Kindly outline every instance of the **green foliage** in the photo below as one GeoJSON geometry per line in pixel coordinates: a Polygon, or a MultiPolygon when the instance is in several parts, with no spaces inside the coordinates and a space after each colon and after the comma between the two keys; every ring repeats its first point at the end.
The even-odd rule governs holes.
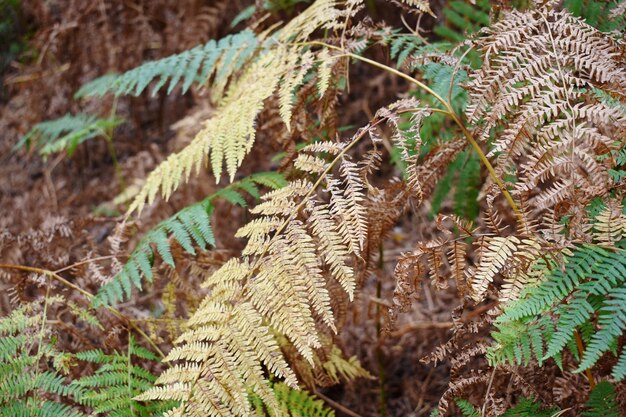
{"type": "Polygon", "coordinates": [[[586,404],[586,409],[581,415],[585,417],[619,417],[621,414],[620,407],[617,401],[617,396],[615,388],[612,384],[606,381],[599,382],[591,393],[586,404]]]}
{"type": "Polygon", "coordinates": [[[531,399],[522,399],[517,405],[510,409],[505,412],[501,417],[554,417],[558,413],[558,409],[544,407],[541,403],[536,402],[531,399]]]}
{"type": "Polygon", "coordinates": [[[153,96],[169,81],[166,94],[170,94],[179,82],[183,81],[182,92],[186,92],[193,83],[204,84],[214,76],[215,83],[225,83],[227,78],[234,72],[241,68],[253,55],[259,46],[259,41],[253,32],[248,29],[236,34],[226,36],[218,41],[212,40],[205,44],[183,52],[159,60],[146,62],[140,66],[122,74],[112,74],[101,77],[86,84],[76,93],[76,97],[95,96],[102,96],[108,93],[112,93],[116,95],[132,95],[136,96],[142,93],[151,82],[158,79],[152,90],[153,96]]]}
{"type": "Polygon", "coordinates": [[[168,266],[175,267],[175,262],[171,249],[172,240],[178,243],[186,253],[195,256],[196,252],[193,244],[202,249],[215,245],[215,240],[211,226],[210,217],[213,207],[213,201],[219,197],[235,205],[246,206],[245,193],[255,198],[259,198],[260,194],[257,185],[261,185],[274,190],[287,184],[284,178],[281,174],[274,172],[265,173],[257,173],[235,182],[200,201],[182,209],[170,217],[160,222],[141,239],[131,254],[122,269],[112,280],[101,287],[94,301],[94,305],[110,304],[130,298],[133,286],[140,290],[142,289],[142,277],[152,283],[153,277],[152,268],[157,253],[168,266]]]}
{"type": "Polygon", "coordinates": [[[464,40],[465,36],[476,32],[490,23],[489,14],[491,7],[490,2],[485,0],[477,1],[475,5],[464,1],[453,0],[455,1],[448,2],[443,10],[443,15],[445,18],[445,23],[437,26],[433,29],[434,33],[444,39],[454,42],[460,42],[464,40]]]}
{"type": "Polygon", "coordinates": [[[585,19],[586,23],[604,32],[623,31],[626,27],[626,18],[623,14],[619,14],[614,15],[613,11],[621,1],[601,0],[565,0],[563,6],[567,9],[574,15],[585,19]]]}
{"type": "Polygon", "coordinates": [[[84,376],[72,382],[72,385],[83,390],[83,394],[76,398],[80,404],[90,407],[93,413],[104,414],[109,417],[151,417],[171,407],[170,403],[152,402],[145,403],[134,400],[135,397],[151,387],[157,377],[144,368],[155,364],[159,358],[146,349],[137,345],[132,335],[129,340],[127,353],[106,354],[100,350],[95,350],[80,352],[75,355],[76,359],[100,365],[95,373],[89,376],[84,376]],[[142,367],[132,363],[137,360],[142,360],[142,367]]]}
{"type": "Polygon", "coordinates": [[[325,407],[325,403],[303,389],[296,390],[283,383],[273,383],[272,389],[279,405],[278,413],[273,412],[265,407],[262,400],[256,395],[250,397],[254,408],[258,416],[281,417],[335,417],[334,410],[325,407]]]}
{"type": "Polygon", "coordinates": [[[35,303],[25,304],[17,308],[10,314],[0,320],[0,417],[83,417],[81,413],[73,407],[58,400],[67,400],[85,395],[83,389],[67,383],[65,378],[58,370],[67,371],[70,355],[57,351],[47,327],[46,307],[57,300],[50,299],[42,306],[35,303]]]}
{"type": "Polygon", "coordinates": [[[78,145],[88,140],[99,137],[108,137],[110,131],[117,126],[122,123],[122,119],[112,118],[99,118],[93,115],[83,114],[72,115],[68,114],[60,118],[40,123],[34,126],[32,130],[26,135],[15,145],[13,149],[19,149],[24,147],[28,149],[34,149],[44,156],[59,152],[66,151],[68,156],[72,156],[78,145]]]}
{"type": "Polygon", "coordinates": [[[390,44],[390,57],[395,60],[398,66],[400,67],[404,65],[406,61],[411,55],[416,54],[425,50],[423,39],[417,36],[410,34],[399,34],[391,37],[390,44]]]}
{"type": "Polygon", "coordinates": [[[463,415],[463,417],[480,417],[480,413],[469,401],[462,399],[456,399],[455,401],[458,407],[461,411],[463,415]]]}
{"type": "MultiPolygon", "coordinates": [[[[590,245],[583,245],[575,248],[572,254],[566,257],[564,265],[551,264],[545,272],[545,279],[534,288],[530,288],[520,300],[506,307],[503,314],[497,321],[497,331],[492,334],[496,342],[487,355],[493,365],[507,361],[515,363],[528,362],[532,351],[540,362],[548,358],[558,359],[563,349],[573,342],[574,332],[578,330],[586,337],[586,348],[577,372],[592,367],[606,352],[615,351],[618,338],[622,336],[626,327],[626,288],[624,284],[626,277],[626,257],[620,248],[613,251],[590,245]],[[597,315],[597,330],[590,326],[590,320],[597,315]],[[544,353],[542,340],[548,345],[544,353]],[[547,313],[552,313],[553,321],[547,313]]],[[[624,375],[622,351],[612,375],[617,380],[623,379],[624,375]]]]}

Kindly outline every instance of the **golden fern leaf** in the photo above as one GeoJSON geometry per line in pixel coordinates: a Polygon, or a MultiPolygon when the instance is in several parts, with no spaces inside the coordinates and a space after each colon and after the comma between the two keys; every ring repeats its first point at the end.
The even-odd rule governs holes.
{"type": "Polygon", "coordinates": [[[484,31],[484,35],[476,40],[477,47],[486,55],[482,69],[475,73],[470,84],[470,103],[467,109],[468,119],[479,126],[474,130],[484,142],[495,132],[495,141],[489,156],[497,156],[497,169],[499,173],[514,168],[513,174],[520,178],[515,188],[518,194],[533,192],[530,204],[536,208],[547,209],[575,196],[582,203],[602,193],[609,181],[608,170],[613,162],[610,158],[598,158],[616,149],[626,126],[626,118],[620,110],[605,103],[594,94],[594,89],[602,89],[623,101],[626,96],[626,69],[620,47],[610,38],[565,11],[557,12],[551,9],[553,4],[525,12],[508,12],[503,19],[484,31]]]}
{"type": "Polygon", "coordinates": [[[165,357],[166,362],[183,362],[163,372],[156,381],[155,387],[138,397],[139,400],[153,399],[182,401],[181,405],[174,411],[187,415],[251,415],[252,411],[248,396],[252,392],[262,398],[269,407],[274,409],[278,407],[261,364],[267,367],[273,374],[285,379],[290,386],[297,388],[297,379],[283,358],[278,345],[257,309],[249,302],[234,304],[230,302],[233,295],[242,291],[237,281],[250,270],[246,266],[231,260],[213,275],[212,280],[223,287],[203,301],[188,323],[189,329],[178,338],[176,347],[165,357]],[[225,283],[230,284],[230,288],[224,293],[225,283]]]}
{"type": "Polygon", "coordinates": [[[502,270],[515,253],[520,242],[516,236],[498,237],[488,237],[481,241],[480,252],[480,260],[475,270],[468,273],[468,281],[471,281],[472,293],[473,300],[481,301],[486,293],[488,285],[492,282],[496,274],[502,270]]]}
{"type": "Polygon", "coordinates": [[[319,65],[318,70],[318,81],[317,86],[320,97],[323,97],[329,86],[332,72],[332,68],[336,58],[330,55],[329,51],[325,49],[318,54],[319,65]]]}
{"type": "MultiPolygon", "coordinates": [[[[266,100],[278,90],[280,115],[290,129],[293,96],[294,89],[299,86],[318,55],[324,60],[329,54],[323,48],[314,53],[306,50],[304,46],[288,46],[305,40],[318,28],[336,29],[344,27],[346,19],[355,13],[356,9],[352,7],[344,11],[336,7],[341,3],[334,0],[319,0],[292,20],[276,33],[267,32],[258,36],[262,49],[258,58],[245,67],[237,79],[222,78],[212,86],[214,95],[221,98],[214,116],[206,121],[204,128],[199,132],[189,145],[179,152],[171,155],[151,173],[129,207],[128,214],[136,210],[140,212],[146,203],[151,204],[159,192],[166,201],[180,185],[188,180],[193,171],[198,172],[208,158],[216,181],[220,179],[224,164],[231,181],[242,161],[254,145],[256,130],[255,122],[266,100]],[[221,90],[226,88],[226,94],[222,97],[221,90]]],[[[238,57],[231,57],[228,65],[235,65],[238,57]]],[[[327,77],[323,71],[320,76],[327,77]]]]}
{"type": "Polygon", "coordinates": [[[284,77],[279,88],[279,102],[280,106],[279,111],[282,118],[289,131],[291,128],[291,120],[293,104],[293,97],[294,89],[301,85],[305,76],[312,66],[313,60],[313,55],[309,50],[300,55],[294,54],[289,55],[285,63],[286,67],[292,70],[287,72],[284,77]]]}
{"type": "Polygon", "coordinates": [[[606,206],[596,217],[596,223],[593,225],[594,229],[594,239],[604,244],[611,245],[611,246],[620,241],[626,232],[626,216],[623,212],[623,206],[617,200],[609,200],[606,206]]]}
{"type": "Polygon", "coordinates": [[[354,272],[352,268],[348,263],[349,255],[349,251],[331,216],[329,208],[327,204],[310,202],[307,209],[310,214],[307,220],[310,225],[313,234],[319,243],[319,247],[323,260],[328,266],[332,275],[339,283],[348,295],[350,300],[353,301],[355,287],[354,272]]]}

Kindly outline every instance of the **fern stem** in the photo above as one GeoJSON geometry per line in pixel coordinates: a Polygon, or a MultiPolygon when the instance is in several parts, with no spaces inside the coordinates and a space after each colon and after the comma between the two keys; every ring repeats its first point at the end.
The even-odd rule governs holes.
{"type": "Polygon", "coordinates": [[[51,272],[58,273],[74,268],[81,265],[88,264],[94,262],[116,258],[122,257],[125,255],[106,255],[108,256],[103,256],[87,259],[56,270],[51,272]]]}
{"type": "Polygon", "coordinates": [[[353,411],[341,404],[333,400],[315,389],[314,388],[313,392],[316,396],[320,398],[333,407],[337,409],[342,412],[342,413],[352,417],[362,417],[361,415],[353,411]]]}
{"type": "MultiPolygon", "coordinates": [[[[581,358],[583,357],[584,353],[584,347],[582,339],[578,331],[579,330],[574,330],[574,335],[578,351],[581,358]]],[[[586,368],[585,371],[586,377],[592,390],[595,388],[596,384],[590,368],[586,368]]]]}
{"type": "MultiPolygon", "coordinates": [[[[89,292],[70,282],[56,273],[49,270],[21,265],[5,264],[0,264],[0,269],[11,269],[37,273],[53,278],[65,286],[78,292],[90,300],[94,300],[95,296],[89,292]]],[[[140,328],[132,322],[132,321],[119,311],[111,306],[106,305],[106,307],[112,314],[123,322],[127,323],[131,327],[150,344],[150,345],[163,359],[165,355],[154,341],[140,328]]]]}

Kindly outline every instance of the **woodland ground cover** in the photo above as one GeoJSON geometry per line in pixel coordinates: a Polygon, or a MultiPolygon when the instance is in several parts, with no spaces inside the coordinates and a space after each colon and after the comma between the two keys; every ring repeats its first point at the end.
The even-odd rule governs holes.
{"type": "Polygon", "coordinates": [[[626,87],[624,2],[567,0],[563,2],[287,1],[77,2],[2,2],[2,58],[0,202],[0,416],[165,416],[295,415],[620,416],[626,412],[626,255],[626,214],[623,194],[626,175],[626,87]]]}

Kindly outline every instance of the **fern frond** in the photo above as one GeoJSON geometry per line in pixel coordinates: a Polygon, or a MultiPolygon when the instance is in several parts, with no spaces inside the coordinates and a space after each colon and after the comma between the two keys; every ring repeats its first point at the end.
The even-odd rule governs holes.
{"type": "Polygon", "coordinates": [[[258,416],[267,416],[304,417],[334,417],[335,413],[332,409],[327,408],[323,402],[305,390],[296,390],[289,386],[283,383],[276,383],[271,386],[279,405],[278,412],[267,412],[262,402],[256,396],[251,398],[255,411],[258,416]]]}
{"type": "Polygon", "coordinates": [[[587,417],[617,417],[621,415],[620,406],[617,399],[617,395],[615,387],[610,383],[606,381],[600,381],[592,391],[586,404],[586,410],[582,412],[582,416],[587,417]]]}
{"type": "MultiPolygon", "coordinates": [[[[548,347],[542,356],[539,349],[536,354],[539,362],[548,358],[559,358],[563,349],[572,344],[574,332],[590,327],[592,331],[581,359],[577,372],[591,368],[602,356],[613,348],[626,329],[624,318],[626,302],[626,291],[624,284],[626,277],[626,259],[620,251],[613,251],[590,245],[577,247],[566,259],[563,266],[556,264],[543,266],[545,277],[536,286],[526,289],[519,300],[509,304],[497,321],[501,334],[507,326],[513,326],[514,331],[509,332],[511,339],[517,334],[521,344],[527,334],[532,334],[533,329],[543,329],[543,339],[548,347]],[[555,327],[540,324],[550,311],[557,319],[555,327]],[[590,326],[592,318],[597,315],[598,330],[590,326]]],[[[624,378],[620,365],[624,360],[621,353],[613,375],[624,378]]],[[[494,352],[493,357],[496,362],[503,357],[497,358],[494,352]]]]}
{"type": "Polygon", "coordinates": [[[623,98],[626,91],[626,73],[618,45],[608,37],[565,11],[556,12],[549,5],[532,11],[507,13],[503,20],[492,25],[476,43],[485,55],[484,67],[474,75],[470,84],[470,103],[466,112],[470,122],[477,124],[476,133],[485,141],[494,133],[495,139],[490,155],[498,155],[498,171],[515,165],[517,178],[516,192],[523,193],[540,189],[529,201],[535,208],[548,209],[569,198],[584,199],[583,203],[602,193],[609,181],[608,170],[613,168],[611,160],[598,158],[617,148],[620,133],[626,126],[626,118],[623,113],[599,100],[592,92],[592,88],[611,89],[623,98]]]}
{"type": "MultiPolygon", "coordinates": [[[[626,331],[626,286],[615,288],[602,295],[608,298],[603,302],[602,306],[599,310],[598,324],[600,328],[593,336],[587,346],[578,369],[578,371],[582,371],[593,366],[605,352],[609,351],[611,347],[626,331]]],[[[622,276],[622,283],[626,278],[622,276]]]]}
{"type": "Polygon", "coordinates": [[[512,408],[506,411],[501,417],[555,417],[559,415],[559,411],[554,408],[549,408],[536,401],[531,398],[523,398],[519,403],[512,408]]]}
{"type": "Polygon", "coordinates": [[[218,41],[212,40],[205,44],[184,52],[159,60],[147,62],[136,68],[122,74],[109,74],[87,83],[78,90],[75,97],[102,96],[110,92],[116,95],[139,95],[155,80],[159,79],[152,91],[153,96],[169,81],[167,94],[171,93],[176,85],[183,83],[182,92],[186,92],[193,83],[206,84],[212,77],[218,83],[226,79],[232,74],[241,69],[254,55],[262,45],[260,41],[251,30],[245,30],[236,34],[226,36],[218,41]]]}
{"type": "Polygon", "coordinates": [[[91,139],[107,135],[110,130],[121,124],[124,120],[112,117],[105,119],[94,115],[82,114],[73,115],[68,114],[60,118],[36,124],[29,133],[24,136],[19,142],[14,145],[13,149],[19,149],[24,147],[29,150],[34,149],[38,151],[42,156],[47,156],[54,153],[66,151],[70,158],[78,145],[91,139]]]}
{"type": "MultiPolygon", "coordinates": [[[[167,415],[177,416],[252,415],[251,398],[258,397],[269,410],[270,414],[278,412],[280,404],[269,380],[271,374],[281,378],[292,388],[298,389],[296,376],[283,357],[277,339],[291,346],[310,364],[315,363],[315,349],[322,347],[320,325],[336,331],[327,280],[335,280],[351,298],[356,282],[353,266],[368,240],[367,217],[367,192],[372,186],[366,181],[371,166],[354,162],[345,154],[351,147],[375,128],[370,124],[358,132],[349,144],[337,144],[329,141],[306,146],[302,152],[321,159],[320,153],[330,154],[333,158],[314,183],[302,179],[291,181],[284,187],[264,195],[261,203],[250,211],[260,216],[241,228],[235,236],[248,238],[242,259],[231,259],[204,282],[211,291],[188,322],[188,330],[181,335],[165,361],[180,362],[164,372],[158,379],[155,386],[138,398],[179,400],[181,404],[167,415]],[[329,202],[321,201],[317,189],[324,185],[329,202]]],[[[360,368],[350,361],[334,362],[326,361],[327,373],[353,377],[360,374],[360,368]]],[[[372,134],[372,141],[375,147],[379,140],[372,134]]],[[[387,119],[381,115],[377,123],[387,119]]]]}
{"type": "Polygon", "coordinates": [[[480,417],[480,413],[469,401],[461,399],[456,399],[455,401],[457,405],[463,414],[464,417],[480,417]]]}
{"type": "Polygon", "coordinates": [[[506,237],[489,237],[483,241],[484,245],[481,251],[481,258],[475,272],[471,277],[472,297],[479,302],[483,298],[488,286],[493,280],[496,274],[502,270],[508,260],[512,258],[517,249],[517,247],[521,242],[516,236],[510,236],[506,237]]]}
{"type": "Polygon", "coordinates": [[[626,231],[626,216],[623,211],[623,206],[619,203],[615,201],[609,201],[605,208],[595,217],[596,221],[594,225],[595,232],[594,237],[597,241],[610,246],[619,242],[626,231]]]}
{"type": "Polygon", "coordinates": [[[259,194],[256,184],[273,188],[285,185],[287,181],[278,173],[269,172],[253,174],[218,191],[199,202],[186,207],[159,223],[140,240],[120,272],[108,282],[101,287],[94,301],[95,305],[104,304],[110,304],[130,298],[134,286],[141,291],[143,278],[152,283],[153,278],[152,267],[157,253],[168,266],[175,267],[175,262],[171,249],[171,241],[176,241],[186,253],[196,256],[195,245],[204,251],[209,245],[214,246],[215,242],[210,218],[213,207],[213,201],[218,198],[223,198],[233,204],[245,206],[246,202],[241,193],[246,193],[258,198],[259,194]]]}
{"type": "Polygon", "coordinates": [[[81,417],[85,416],[73,405],[71,401],[84,395],[84,389],[69,384],[60,372],[65,370],[69,354],[56,350],[51,332],[46,325],[47,306],[62,301],[61,297],[50,297],[41,304],[35,303],[25,304],[17,308],[7,316],[0,319],[0,416],[36,416],[81,417]]]}
{"type": "Polygon", "coordinates": [[[106,354],[100,350],[96,350],[80,352],[75,355],[78,360],[95,363],[100,365],[93,375],[82,377],[73,381],[72,386],[83,388],[83,394],[77,398],[78,402],[91,408],[97,414],[103,413],[118,417],[149,417],[168,408],[171,408],[171,404],[154,402],[144,404],[136,401],[134,397],[151,388],[157,377],[144,368],[133,364],[133,360],[140,359],[151,361],[159,360],[153,353],[137,345],[132,335],[128,343],[128,351],[124,353],[106,354]]]}

